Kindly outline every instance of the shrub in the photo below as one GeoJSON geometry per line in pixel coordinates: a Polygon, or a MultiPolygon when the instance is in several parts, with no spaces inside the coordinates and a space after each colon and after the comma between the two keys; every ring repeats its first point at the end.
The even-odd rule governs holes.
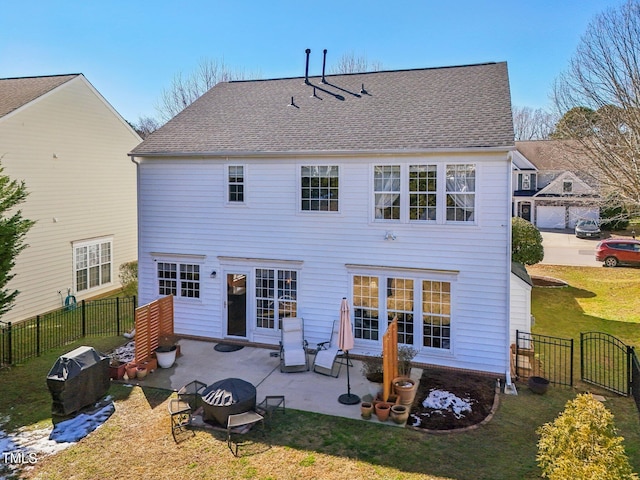
{"type": "Polygon", "coordinates": [[[512,261],[518,262],[527,265],[533,265],[540,262],[544,257],[544,251],[542,243],[542,236],[539,230],[531,223],[519,217],[512,217],[512,261]]]}
{"type": "Polygon", "coordinates": [[[138,261],[133,261],[121,264],[119,268],[119,278],[122,285],[122,290],[124,295],[129,296],[137,295],[138,287],[138,261]]]}
{"type": "Polygon", "coordinates": [[[638,479],[637,475],[633,473],[624,449],[622,437],[616,436],[617,431],[613,422],[613,415],[598,401],[589,394],[581,394],[566,404],[565,409],[552,423],[548,423],[536,430],[540,437],[536,459],[542,471],[542,477],[558,480],[581,480],[588,479],[611,480],[638,479]]]}

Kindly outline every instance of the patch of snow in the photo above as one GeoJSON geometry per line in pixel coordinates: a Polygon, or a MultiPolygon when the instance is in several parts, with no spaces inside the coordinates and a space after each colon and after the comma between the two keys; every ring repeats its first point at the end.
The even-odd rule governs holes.
{"type": "Polygon", "coordinates": [[[113,350],[109,355],[111,358],[115,358],[121,361],[126,363],[133,362],[135,358],[135,341],[131,341],[126,344],[118,347],[113,350]]]}
{"type": "MultiPolygon", "coordinates": [[[[115,410],[112,397],[108,396],[96,404],[94,410],[87,413],[80,413],[71,419],[60,422],[54,426],[40,429],[30,429],[23,426],[14,433],[8,434],[4,431],[0,430],[0,480],[5,480],[5,475],[10,475],[12,471],[23,465],[11,463],[11,458],[21,458],[35,461],[42,456],[47,456],[60,452],[89,434],[105,422],[115,410]]],[[[0,420],[0,428],[8,421],[8,416],[0,420]]]]}
{"type": "Polygon", "coordinates": [[[440,412],[444,410],[451,411],[457,419],[464,418],[466,412],[471,412],[474,400],[470,398],[462,399],[451,393],[443,390],[432,389],[428,397],[423,401],[422,405],[426,408],[430,408],[440,412]]]}

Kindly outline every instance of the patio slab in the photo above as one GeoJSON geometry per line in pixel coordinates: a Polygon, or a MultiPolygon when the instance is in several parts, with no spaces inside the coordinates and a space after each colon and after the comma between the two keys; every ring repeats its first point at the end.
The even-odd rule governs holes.
{"type": "MultiPolygon", "coordinates": [[[[208,385],[225,378],[240,378],[249,382],[256,386],[258,403],[267,395],[284,395],[287,408],[313,412],[335,416],[362,420],[359,405],[344,405],[338,402],[338,397],[347,392],[347,378],[346,367],[343,367],[338,378],[318,374],[312,371],[289,373],[282,373],[279,368],[280,357],[272,356],[277,350],[245,346],[240,350],[229,352],[221,352],[214,350],[216,343],[182,338],[179,342],[182,354],[176,361],[175,365],[167,370],[159,368],[140,382],[133,382],[148,386],[176,390],[193,380],[198,380],[208,385]]],[[[360,371],[361,362],[354,360],[349,372],[351,393],[370,399],[368,383],[360,371]]],[[[419,379],[422,370],[413,368],[412,377],[419,379]]],[[[384,425],[397,426],[394,422],[388,421],[384,425]]],[[[374,415],[369,422],[379,422],[374,415]]],[[[310,365],[313,360],[313,355],[309,355],[310,365]]]]}

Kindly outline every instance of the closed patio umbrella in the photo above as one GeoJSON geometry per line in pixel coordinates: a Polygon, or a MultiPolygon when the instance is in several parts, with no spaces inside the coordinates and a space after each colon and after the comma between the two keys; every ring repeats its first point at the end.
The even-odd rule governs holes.
{"type": "Polygon", "coordinates": [[[338,348],[345,353],[347,368],[347,381],[348,393],[340,395],[338,401],[343,404],[352,405],[360,403],[360,398],[356,395],[351,393],[350,388],[349,365],[349,350],[354,347],[354,341],[351,323],[349,306],[346,298],[343,298],[341,303],[338,342],[338,348]]]}

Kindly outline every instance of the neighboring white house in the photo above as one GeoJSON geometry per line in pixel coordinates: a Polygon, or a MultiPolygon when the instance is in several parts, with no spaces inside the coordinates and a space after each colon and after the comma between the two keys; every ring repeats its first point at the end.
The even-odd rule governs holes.
{"type": "Polygon", "coordinates": [[[570,162],[568,156],[576,153],[569,153],[570,149],[562,148],[562,141],[548,141],[516,141],[517,150],[513,156],[514,169],[513,176],[513,215],[521,217],[531,222],[539,228],[546,229],[558,229],[573,228],[580,219],[599,219],[599,196],[596,186],[591,184],[588,178],[575,169],[575,162],[570,162]]]}
{"type": "Polygon", "coordinates": [[[505,62],[465,66],[267,80],[225,82],[217,85],[130,152],[138,166],[139,198],[139,293],[142,304],[169,294],[175,295],[175,327],[178,334],[215,339],[237,339],[276,346],[280,340],[279,317],[303,316],[306,339],[312,344],[327,339],[344,297],[349,301],[355,337],[355,353],[376,354],[382,351],[382,336],[393,316],[399,319],[399,341],[419,348],[418,362],[503,374],[509,371],[510,311],[511,153],[514,143],[508,76],[505,62]]]}
{"type": "Polygon", "coordinates": [[[20,207],[25,218],[37,221],[26,237],[28,247],[17,257],[14,271],[15,277],[7,286],[20,291],[13,309],[0,319],[5,322],[21,320],[55,309],[64,302],[69,292],[79,301],[120,287],[118,271],[120,264],[137,259],[136,168],[126,154],[142,140],[137,134],[81,74],[54,76],[0,79],[0,154],[4,173],[13,179],[25,181],[29,196],[20,207]]]}
{"type": "Polygon", "coordinates": [[[517,344],[517,331],[531,333],[532,324],[531,307],[531,294],[533,282],[526,269],[522,264],[513,261],[510,289],[511,296],[510,307],[510,317],[511,321],[510,334],[510,344],[517,344]]]}

